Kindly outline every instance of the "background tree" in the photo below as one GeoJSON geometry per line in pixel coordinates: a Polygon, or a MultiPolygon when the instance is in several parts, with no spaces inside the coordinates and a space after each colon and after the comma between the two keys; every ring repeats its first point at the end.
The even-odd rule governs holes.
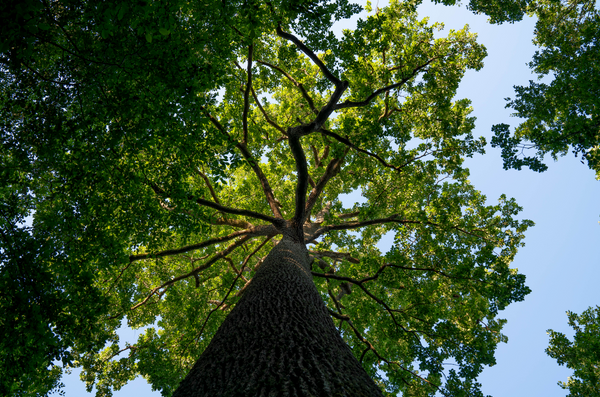
{"type": "Polygon", "coordinates": [[[206,347],[227,314],[238,303],[272,247],[284,235],[308,245],[314,285],[337,323],[340,334],[369,375],[391,394],[432,395],[439,390],[448,395],[479,394],[476,378],[483,365],[492,364],[495,345],[504,339],[497,311],[528,293],[523,277],[508,268],[528,223],[513,220],[519,209],[512,200],[502,199],[498,206],[485,206],[485,198],[470,186],[461,158],[482,151],[483,142],[472,138],[468,101],[450,101],[466,68],[479,68],[485,51],[465,29],[443,39],[433,39],[433,28],[415,18],[414,5],[394,3],[340,38],[325,33],[333,20],[348,15],[355,9],[342,3],[258,3],[175,5],[165,8],[153,3],[138,3],[135,10],[121,4],[54,3],[15,12],[26,20],[22,42],[9,42],[2,69],[3,163],[3,269],[3,324],[20,326],[18,334],[2,336],[3,387],[10,393],[24,393],[24,383],[37,392],[57,385],[60,368],[52,360],[84,367],[86,381],[104,395],[141,373],[168,396],[206,347]],[[152,325],[136,344],[119,351],[116,329],[124,317],[132,327],[152,325]],[[393,251],[382,257],[373,244],[388,230],[397,234],[393,251]],[[360,189],[368,203],[344,209],[339,195],[360,189]],[[443,375],[446,360],[454,359],[459,366],[443,375]],[[34,210],[31,228],[21,223],[34,210]]]}
{"type": "Polygon", "coordinates": [[[569,326],[576,331],[572,342],[562,333],[549,330],[550,342],[546,352],[549,356],[557,360],[559,365],[564,365],[574,370],[573,376],[569,378],[567,382],[557,382],[564,389],[569,390],[569,396],[600,396],[600,305],[586,310],[580,315],[572,312],[567,312],[569,326]]]}
{"type": "Polygon", "coordinates": [[[600,79],[598,37],[600,37],[600,15],[596,0],[569,0],[565,1],[535,1],[528,6],[538,19],[534,42],[540,48],[529,65],[538,75],[540,79],[545,78],[550,83],[530,81],[529,86],[515,86],[516,98],[508,102],[507,106],[515,110],[515,115],[525,119],[511,135],[508,124],[499,124],[492,127],[495,134],[491,145],[501,147],[505,168],[521,169],[525,165],[538,172],[548,169],[543,162],[544,155],[550,153],[554,159],[571,149],[576,156],[580,154],[600,179],[600,170],[598,148],[599,143],[600,117],[600,79]],[[525,151],[531,149],[536,151],[535,156],[525,156],[525,151]]]}

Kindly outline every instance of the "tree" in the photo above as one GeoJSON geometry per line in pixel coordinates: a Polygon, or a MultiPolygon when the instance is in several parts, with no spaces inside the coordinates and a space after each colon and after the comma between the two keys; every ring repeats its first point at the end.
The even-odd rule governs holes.
{"type": "Polygon", "coordinates": [[[530,81],[529,87],[516,86],[516,99],[509,99],[507,106],[515,110],[515,115],[525,119],[511,135],[508,124],[499,124],[493,127],[495,134],[491,145],[501,147],[505,168],[521,169],[525,165],[538,172],[548,169],[543,162],[544,155],[549,153],[556,160],[559,155],[564,155],[571,149],[576,157],[579,153],[600,178],[599,146],[600,113],[600,79],[598,38],[600,34],[600,15],[595,0],[540,1],[530,4],[530,12],[537,16],[535,43],[540,47],[529,65],[541,78],[551,79],[551,83],[530,81]],[[537,150],[534,156],[523,155],[528,148],[537,150]]]}
{"type": "Polygon", "coordinates": [[[549,330],[550,340],[546,353],[557,361],[559,365],[564,365],[574,370],[573,376],[569,378],[567,382],[557,382],[561,387],[568,390],[571,397],[582,396],[588,396],[592,397],[600,395],[600,305],[594,308],[590,307],[580,315],[572,312],[567,312],[569,326],[575,330],[575,335],[572,342],[562,333],[549,330]]]}
{"type": "MultiPolygon", "coordinates": [[[[531,221],[516,221],[519,205],[503,196],[495,206],[469,184],[463,158],[483,151],[484,139],[474,139],[468,99],[452,101],[463,72],[481,67],[485,49],[466,28],[435,40],[433,32],[442,27],[417,18],[414,3],[393,2],[338,38],[330,30],[332,23],[357,11],[345,2],[274,2],[266,1],[186,3],[55,2],[50,4],[31,1],[3,10],[6,34],[1,61],[2,179],[2,325],[16,330],[0,339],[2,392],[15,395],[40,394],[59,385],[61,367],[81,366],[87,386],[106,396],[140,374],[165,395],[255,395],[287,392],[299,395],[435,395],[481,395],[476,379],[484,365],[493,365],[495,345],[505,340],[498,311],[529,293],[522,276],[509,266],[531,221]],[[116,330],[124,318],[131,327],[150,326],[135,344],[120,350],[116,330]],[[395,235],[392,249],[383,255],[375,245],[386,232],[395,235]],[[341,201],[341,195],[360,191],[366,202],[349,207],[341,201]],[[446,371],[448,360],[458,367],[446,371]],[[32,214],[32,226],[23,222],[32,214]]],[[[522,13],[485,2],[497,20],[516,18],[522,13]]]]}

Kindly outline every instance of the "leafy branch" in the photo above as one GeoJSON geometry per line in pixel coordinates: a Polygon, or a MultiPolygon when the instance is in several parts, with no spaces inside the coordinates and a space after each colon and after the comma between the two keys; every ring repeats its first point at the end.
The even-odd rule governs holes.
{"type": "Polygon", "coordinates": [[[168,287],[173,284],[181,280],[191,277],[196,276],[200,272],[207,269],[213,265],[216,261],[225,257],[231,253],[235,249],[240,246],[251,238],[251,236],[245,236],[230,245],[225,249],[216,254],[211,258],[204,264],[198,267],[187,273],[174,278],[164,283],[159,286],[154,288],[146,297],[143,301],[133,306],[130,310],[134,310],[143,305],[147,303],[150,298],[161,290],[168,287]]]}

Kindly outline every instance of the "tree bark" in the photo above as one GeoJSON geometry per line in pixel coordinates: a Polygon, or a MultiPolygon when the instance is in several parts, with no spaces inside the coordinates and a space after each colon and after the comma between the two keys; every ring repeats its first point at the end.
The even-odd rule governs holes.
{"type": "Polygon", "coordinates": [[[285,236],[278,245],[273,248],[257,272],[241,299],[225,320],[190,372],[174,393],[173,397],[230,396],[382,396],[382,393],[360,364],[339,334],[312,280],[308,259],[308,252],[304,244],[285,236]]]}

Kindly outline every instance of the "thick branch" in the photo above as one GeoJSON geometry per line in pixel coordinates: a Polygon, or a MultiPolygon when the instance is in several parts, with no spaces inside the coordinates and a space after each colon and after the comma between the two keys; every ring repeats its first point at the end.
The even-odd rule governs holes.
{"type": "Polygon", "coordinates": [[[303,226],[306,215],[305,207],[306,199],[306,194],[308,187],[308,171],[306,157],[300,143],[300,136],[294,133],[291,133],[293,129],[288,130],[288,142],[296,163],[297,181],[295,196],[295,211],[293,221],[293,226],[296,230],[297,236],[300,241],[304,241],[303,232],[303,226]]]}
{"type": "Polygon", "coordinates": [[[317,130],[322,126],[336,108],[337,103],[350,83],[343,81],[334,76],[314,52],[305,45],[297,38],[293,35],[282,30],[279,25],[276,30],[279,36],[287,40],[292,42],[312,60],[319,68],[326,78],[334,84],[336,88],[335,89],[327,104],[319,111],[314,121],[308,125],[302,126],[300,133],[304,135],[308,134],[317,130]]]}
{"type": "Polygon", "coordinates": [[[337,225],[333,225],[323,226],[317,230],[312,238],[315,239],[321,235],[328,232],[335,230],[348,230],[360,228],[372,225],[388,223],[391,222],[407,224],[421,224],[422,222],[418,221],[404,220],[399,218],[399,214],[395,214],[387,218],[382,218],[364,221],[349,222],[337,225]]]}
{"type": "MultiPolygon", "coordinates": [[[[189,199],[196,201],[198,204],[212,208],[228,214],[241,215],[263,220],[278,226],[282,223],[282,219],[278,219],[264,214],[249,210],[240,209],[224,206],[202,198],[197,198],[189,197],[189,199]]],[[[155,184],[152,184],[151,187],[158,195],[162,196],[167,194],[163,189],[159,187],[155,184]]]]}
{"type": "Polygon", "coordinates": [[[329,80],[337,87],[342,84],[342,81],[335,77],[323,63],[314,52],[301,42],[298,38],[291,34],[283,31],[280,26],[277,26],[276,33],[281,37],[287,40],[292,42],[303,52],[316,64],[327,79],[329,80]]]}

